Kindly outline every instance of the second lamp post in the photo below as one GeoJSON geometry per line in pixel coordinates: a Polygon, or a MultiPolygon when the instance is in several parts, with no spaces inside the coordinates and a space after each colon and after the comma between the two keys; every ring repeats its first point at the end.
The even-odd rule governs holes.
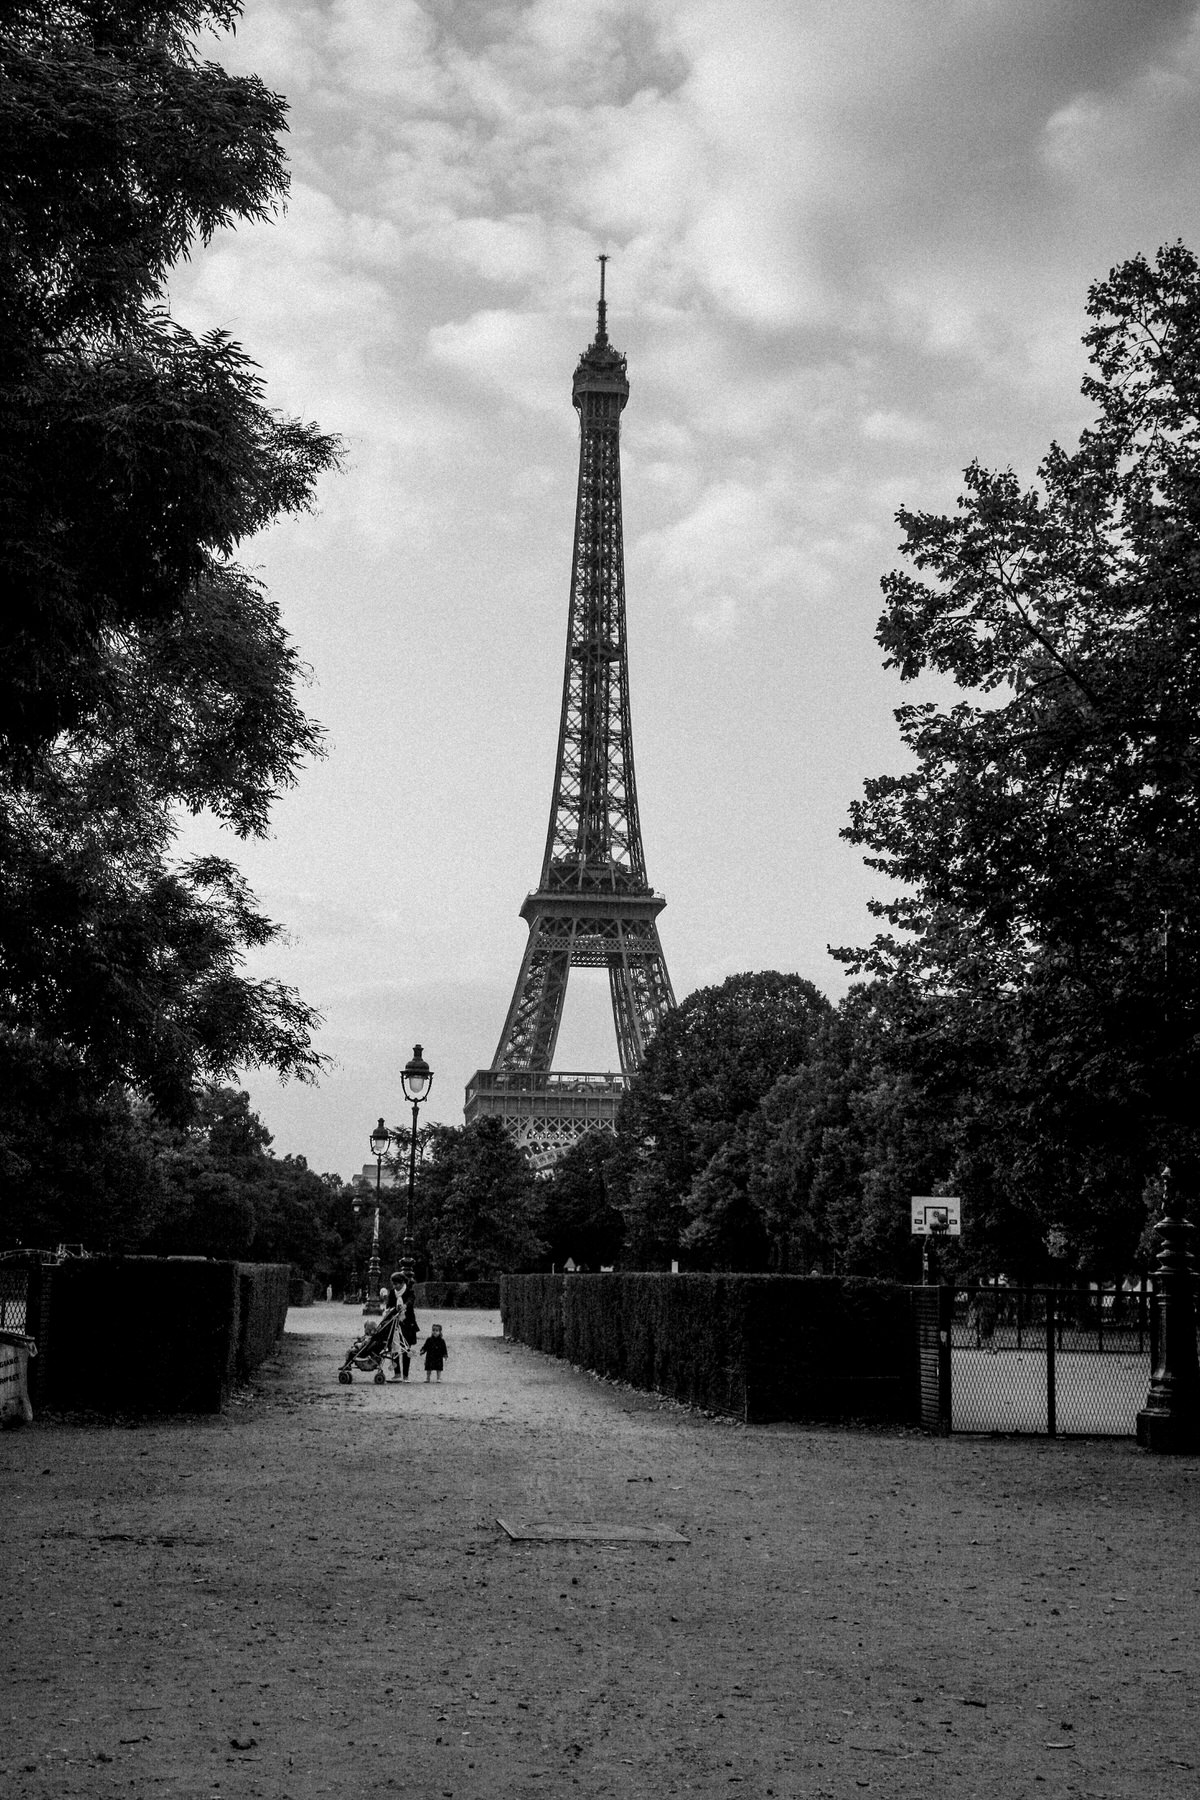
{"type": "MultiPolygon", "coordinates": [[[[380,1117],[377,1127],[371,1134],[369,1143],[377,1162],[373,1231],[367,1277],[367,1291],[363,1310],[364,1316],[378,1316],[383,1310],[380,1295],[380,1220],[382,1163],[390,1146],[392,1134],[380,1117]]],[[[355,1202],[355,1211],[359,1211],[359,1204],[355,1202]]]]}
{"type": "MultiPolygon", "coordinates": [[[[414,1227],[414,1200],[419,1106],[427,1097],[432,1081],[432,1072],[423,1058],[421,1045],[417,1044],[402,1074],[402,1088],[406,1101],[412,1106],[405,1233],[400,1264],[403,1281],[410,1284],[414,1276],[413,1233],[414,1227]]],[[[402,1139],[403,1133],[386,1125],[382,1117],[370,1138],[371,1149],[377,1160],[377,1174],[373,1237],[368,1277],[367,1313],[382,1311],[377,1297],[381,1272],[379,1258],[379,1218],[382,1163],[391,1144],[402,1139]]]]}
{"type": "Polygon", "coordinates": [[[427,1098],[432,1082],[432,1072],[423,1057],[421,1044],[416,1044],[411,1058],[402,1072],[402,1087],[405,1098],[412,1108],[412,1128],[411,1132],[405,1233],[401,1261],[401,1268],[406,1282],[411,1285],[414,1275],[413,1238],[415,1175],[416,1170],[418,1115],[419,1106],[427,1098]]]}

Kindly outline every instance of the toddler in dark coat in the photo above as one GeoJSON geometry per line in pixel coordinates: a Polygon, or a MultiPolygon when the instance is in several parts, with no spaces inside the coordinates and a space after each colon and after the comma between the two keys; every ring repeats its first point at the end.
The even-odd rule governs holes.
{"type": "Polygon", "coordinates": [[[430,1379],[432,1373],[440,1383],[442,1370],[448,1358],[448,1346],[443,1336],[440,1324],[434,1324],[431,1328],[431,1334],[422,1346],[420,1353],[425,1362],[427,1383],[430,1379]]]}

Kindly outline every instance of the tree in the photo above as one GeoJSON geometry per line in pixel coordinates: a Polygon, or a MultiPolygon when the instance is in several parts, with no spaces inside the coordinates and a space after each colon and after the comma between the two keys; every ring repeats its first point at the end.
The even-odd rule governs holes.
{"type": "Polygon", "coordinates": [[[77,1060],[56,1045],[28,1034],[0,1032],[0,1247],[52,1247],[61,1242],[85,1244],[90,1250],[119,1251],[139,1249],[158,1212],[161,1188],[154,1147],[145,1134],[139,1112],[122,1089],[81,1086],[77,1060]]]}
{"type": "Polygon", "coordinates": [[[156,1176],[153,1204],[144,1221],[143,1234],[132,1248],[156,1254],[185,1254],[291,1263],[298,1274],[327,1280],[333,1247],[329,1222],[330,1195],[342,1185],[311,1172],[302,1156],[276,1159],[270,1149],[272,1138],[243,1091],[208,1083],[198,1094],[191,1122],[185,1128],[165,1123],[144,1103],[133,1109],[156,1176]]]}
{"type": "Polygon", "coordinates": [[[303,1078],[320,1064],[310,1045],[316,1014],[286,986],[245,976],[243,953],[278,936],[226,859],[172,860],[178,812],[209,809],[238,835],[263,833],[273,796],[319,746],[319,732],[295,700],[302,669],[274,604],[232,557],[239,543],[277,517],[310,507],[317,478],[337,457],[333,439],[270,410],[250,358],[222,332],[197,339],[162,312],[163,283],[172,263],[227,223],[268,216],[287,186],[281,151],[284,103],[253,77],[233,77],[194,54],[197,30],[232,25],[241,8],[230,0],[12,0],[0,25],[0,383],[5,423],[0,445],[0,578],[8,598],[0,631],[0,1035],[75,1076],[79,1101],[124,1086],[183,1120],[199,1083],[258,1061],[303,1078]]]}
{"type": "Polygon", "coordinates": [[[1082,389],[1098,413],[1073,455],[1053,444],[1032,487],[972,464],[955,516],[900,512],[908,570],[888,575],[878,640],[903,681],[936,671],[974,695],[946,708],[926,700],[896,713],[914,764],[909,773],[869,781],[846,834],[899,889],[874,910],[894,928],[848,958],[855,969],[908,982],[938,1005],[943,1040],[992,1103],[991,1140],[1023,1187],[1028,1214],[1042,1232],[1065,1223],[1081,1255],[1128,1267],[1147,1179],[1167,1159],[1195,1190],[1198,1162],[1195,1096],[1200,1068],[1200,612],[1200,265],[1183,245],[1118,266],[1088,294],[1090,372],[1082,389]]]}
{"type": "Polygon", "coordinates": [[[0,1039],[0,1077],[5,1083],[7,1117],[19,1120],[21,1141],[45,1131],[40,1160],[30,1165],[10,1133],[0,1133],[0,1248],[78,1243],[93,1252],[203,1255],[291,1263],[296,1272],[325,1283],[338,1274],[342,1185],[339,1177],[315,1175],[300,1156],[278,1159],[270,1152],[271,1138],[245,1092],[208,1083],[198,1091],[188,1125],[166,1122],[151,1106],[115,1088],[80,1105],[74,1068],[57,1087],[62,1070],[30,1056],[5,1061],[6,1044],[0,1039]]]}
{"type": "Polygon", "coordinates": [[[464,1127],[429,1127],[429,1151],[420,1166],[418,1245],[433,1279],[478,1280],[533,1267],[543,1249],[537,1227],[539,1209],[534,1179],[524,1154],[497,1118],[484,1118],[464,1127]]]}
{"type": "Polygon", "coordinates": [[[596,1129],[585,1134],[563,1151],[540,1190],[541,1210],[539,1229],[544,1243],[543,1260],[561,1268],[570,1258],[579,1267],[594,1270],[604,1265],[614,1266],[621,1254],[625,1230],[624,1217],[616,1201],[621,1191],[617,1169],[620,1153],[613,1133],[596,1129]]]}
{"type": "Polygon", "coordinates": [[[803,1061],[814,1029],[829,1010],[829,1001],[804,977],[770,971],[732,976],[719,986],[696,990],[662,1021],[621,1104],[617,1134],[628,1165],[625,1207],[633,1257],[644,1267],[669,1261],[686,1241],[694,1261],[734,1267],[763,1267],[768,1242],[753,1205],[747,1201],[745,1137],[751,1116],[778,1079],[803,1061]]]}
{"type": "Polygon", "coordinates": [[[959,1151],[958,1118],[953,1098],[944,1091],[925,1013],[899,983],[856,986],[815,1029],[804,1064],[780,1079],[764,1099],[751,1130],[752,1169],[748,1186],[775,1249],[775,1264],[785,1270],[907,1278],[912,1275],[911,1194],[950,1191],[959,1151]]]}

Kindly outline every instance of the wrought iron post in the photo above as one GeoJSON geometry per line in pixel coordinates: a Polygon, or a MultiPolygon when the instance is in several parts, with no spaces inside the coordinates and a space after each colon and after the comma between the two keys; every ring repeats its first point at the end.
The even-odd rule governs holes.
{"type": "Polygon", "coordinates": [[[1137,1417],[1137,1441],[1143,1448],[1160,1453],[1200,1451],[1200,1367],[1197,1356],[1193,1260],[1191,1252],[1192,1227],[1171,1191],[1170,1171],[1163,1170],[1164,1215],[1157,1224],[1158,1262],[1154,1274],[1153,1304],[1156,1316],[1157,1351],[1146,1404],[1137,1417]]]}
{"type": "Polygon", "coordinates": [[[402,1092],[412,1108],[412,1128],[411,1132],[405,1234],[401,1266],[405,1284],[411,1286],[414,1280],[415,1266],[413,1246],[414,1224],[414,1200],[417,1152],[418,1114],[419,1106],[428,1095],[434,1076],[423,1056],[422,1045],[416,1044],[413,1056],[405,1066],[402,1075],[402,1092]]]}
{"type": "Polygon", "coordinates": [[[1054,1286],[1046,1290],[1046,1393],[1047,1435],[1054,1438],[1057,1434],[1056,1373],[1056,1334],[1059,1322],[1058,1291],[1054,1286]]]}
{"type": "Polygon", "coordinates": [[[367,1295],[363,1310],[363,1316],[380,1316],[383,1310],[379,1292],[381,1274],[380,1255],[380,1206],[381,1202],[380,1183],[382,1158],[377,1166],[377,1183],[374,1210],[371,1248],[367,1278],[367,1295]]]}
{"type": "Polygon", "coordinates": [[[941,1284],[938,1288],[938,1396],[939,1433],[947,1435],[952,1431],[952,1349],[954,1289],[941,1284]]]}
{"type": "Polygon", "coordinates": [[[939,1246],[949,1238],[948,1228],[943,1220],[935,1219],[923,1241],[922,1268],[922,1285],[941,1285],[940,1257],[938,1253],[939,1246]]]}
{"type": "Polygon", "coordinates": [[[412,1286],[415,1270],[413,1244],[414,1228],[414,1199],[417,1149],[418,1105],[414,1102],[412,1106],[412,1129],[411,1133],[405,1232],[401,1265],[405,1283],[412,1286]]]}

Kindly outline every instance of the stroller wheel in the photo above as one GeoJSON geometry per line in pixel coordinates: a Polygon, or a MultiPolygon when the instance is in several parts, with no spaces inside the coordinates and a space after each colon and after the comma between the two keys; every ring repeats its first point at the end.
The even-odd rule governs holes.
{"type": "Polygon", "coordinates": [[[350,1369],[346,1367],[341,1367],[338,1372],[338,1381],[342,1384],[350,1384],[352,1381],[352,1374],[350,1369]]]}
{"type": "Polygon", "coordinates": [[[375,1384],[380,1385],[386,1383],[386,1377],[382,1368],[380,1368],[375,1371],[374,1380],[375,1384]]]}

